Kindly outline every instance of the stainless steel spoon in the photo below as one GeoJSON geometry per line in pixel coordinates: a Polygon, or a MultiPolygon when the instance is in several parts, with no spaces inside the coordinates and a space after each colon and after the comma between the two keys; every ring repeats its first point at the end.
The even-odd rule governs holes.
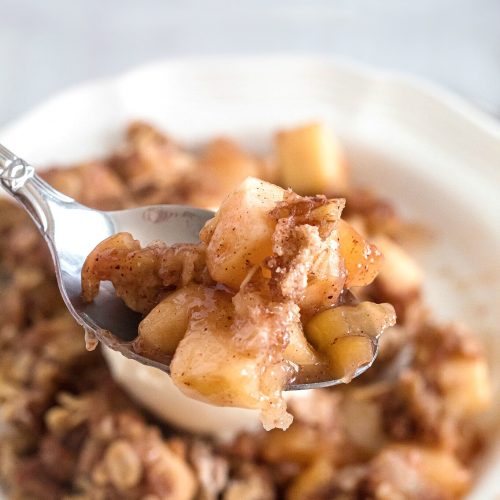
{"type": "MultiPolygon", "coordinates": [[[[111,283],[102,283],[99,295],[93,303],[85,303],[81,298],[81,271],[85,259],[95,246],[107,237],[122,231],[129,232],[144,245],[154,240],[162,240],[168,244],[181,243],[195,243],[199,241],[199,232],[206,222],[215,215],[210,211],[181,205],[162,205],[107,212],[94,210],[80,204],[54,189],[37,175],[33,167],[0,144],[0,183],[29,213],[48,244],[54,263],[58,283],[64,302],[75,319],[83,327],[90,338],[95,337],[104,344],[128,357],[146,365],[154,366],[168,373],[170,366],[149,359],[136,353],[131,347],[131,342],[137,334],[140,315],[128,309],[116,295],[111,283]]],[[[289,385],[288,390],[307,389],[330,386],[342,383],[342,380],[325,380],[318,382],[289,385]]],[[[373,338],[373,360],[358,369],[356,377],[367,370],[375,360],[378,350],[378,338],[373,338]]]]}

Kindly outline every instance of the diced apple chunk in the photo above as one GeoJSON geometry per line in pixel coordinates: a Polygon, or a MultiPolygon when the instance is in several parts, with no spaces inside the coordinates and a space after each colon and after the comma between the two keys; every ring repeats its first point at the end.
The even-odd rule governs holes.
{"type": "Polygon", "coordinates": [[[319,358],[310,345],[305,337],[301,327],[297,324],[295,327],[290,329],[290,336],[289,343],[284,352],[284,358],[300,366],[316,365],[320,362],[319,358]]]}
{"type": "Polygon", "coordinates": [[[384,261],[377,280],[378,285],[387,296],[393,300],[404,299],[418,295],[422,285],[423,277],[421,269],[411,256],[399,245],[395,242],[383,236],[374,238],[374,242],[384,256],[384,261]]]}
{"type": "Polygon", "coordinates": [[[252,156],[243,150],[232,140],[225,138],[219,138],[209,143],[201,156],[195,173],[197,182],[200,183],[199,188],[190,193],[189,203],[195,206],[211,208],[218,207],[226,195],[234,190],[246,177],[259,177],[263,162],[252,156]]]}
{"type": "Polygon", "coordinates": [[[196,337],[190,334],[183,346],[182,342],[173,359],[177,358],[177,363],[171,365],[172,377],[177,386],[190,397],[212,404],[220,406],[231,406],[245,408],[259,408],[259,382],[257,366],[253,358],[241,355],[236,355],[227,348],[227,331],[211,335],[204,339],[204,348],[201,352],[196,337]],[[209,355],[213,359],[208,363],[201,358],[209,355]]]}
{"type": "Polygon", "coordinates": [[[232,334],[230,327],[232,322],[233,309],[230,295],[217,291],[214,296],[213,305],[209,310],[200,311],[190,322],[186,334],[177,347],[171,366],[171,375],[174,382],[181,390],[191,397],[220,406],[234,406],[248,408],[258,408],[260,403],[260,386],[259,367],[255,357],[235,349],[231,340],[232,334]]]}
{"type": "Polygon", "coordinates": [[[309,282],[304,292],[304,296],[300,303],[301,310],[308,316],[312,313],[314,313],[327,307],[333,307],[338,300],[338,298],[342,290],[343,281],[327,275],[324,279],[316,279],[314,275],[309,277],[309,282]]]}
{"type": "Polygon", "coordinates": [[[374,353],[372,339],[368,337],[360,335],[348,335],[350,336],[341,337],[337,339],[324,351],[328,359],[332,376],[336,379],[340,379],[349,382],[354,376],[359,368],[369,363],[372,359],[374,353]]]}
{"type": "Polygon", "coordinates": [[[346,276],[345,287],[350,288],[356,286],[365,286],[372,282],[380,271],[383,261],[383,256],[376,246],[367,242],[352,226],[343,220],[339,219],[337,223],[337,230],[339,239],[340,253],[344,261],[346,276]]]}
{"type": "Polygon", "coordinates": [[[425,446],[414,444],[395,444],[385,447],[372,461],[370,466],[369,489],[375,491],[379,491],[383,488],[385,494],[384,498],[461,498],[470,486],[470,473],[464,465],[449,451],[435,447],[425,446]]]}
{"type": "Polygon", "coordinates": [[[307,278],[307,285],[304,291],[304,296],[300,302],[300,306],[303,312],[308,315],[332,306],[336,304],[339,296],[342,291],[344,283],[344,279],[340,269],[340,261],[338,251],[338,244],[335,238],[329,238],[329,242],[324,250],[319,254],[315,256],[314,261],[307,278]]]}
{"type": "Polygon", "coordinates": [[[328,491],[328,487],[333,483],[336,471],[331,461],[321,458],[311,464],[294,478],[286,493],[286,500],[304,500],[324,497],[323,492],[328,491]]]}
{"type": "Polygon", "coordinates": [[[323,311],[315,315],[306,325],[306,334],[308,339],[315,348],[326,356],[330,366],[332,374],[335,378],[343,379],[349,381],[358,368],[370,362],[373,355],[373,338],[382,333],[386,328],[395,324],[395,316],[393,308],[388,304],[376,304],[368,302],[363,302],[355,306],[341,306],[323,311]]]}
{"type": "Polygon", "coordinates": [[[313,195],[330,191],[341,193],[346,191],[348,182],[345,156],[340,144],[331,129],[324,125],[315,123],[290,130],[279,132],[276,136],[276,153],[278,165],[282,180],[281,184],[302,195],[313,195]]]}
{"type": "Polygon", "coordinates": [[[447,407],[451,412],[459,416],[470,416],[486,409],[491,402],[492,396],[492,390],[489,372],[486,362],[483,358],[458,356],[445,360],[439,367],[438,377],[438,382],[444,395],[444,400],[447,407]]]}
{"type": "Polygon", "coordinates": [[[235,189],[245,178],[250,177],[258,176],[259,172],[259,165],[257,160],[244,151],[235,143],[229,139],[221,138],[213,141],[208,145],[200,160],[202,170],[211,176],[212,174],[219,181],[226,183],[223,187],[226,193],[235,189]]]}
{"type": "Polygon", "coordinates": [[[198,285],[189,285],[171,293],[158,304],[141,322],[139,326],[139,336],[136,342],[140,346],[141,350],[151,353],[173,355],[180,341],[184,336],[186,332],[192,307],[198,303],[201,303],[203,295],[203,288],[198,285]]]}
{"type": "Polygon", "coordinates": [[[325,310],[315,315],[307,324],[305,330],[308,340],[319,349],[323,349],[327,347],[337,338],[347,335],[363,335],[374,337],[382,332],[389,326],[395,325],[395,315],[393,307],[389,304],[377,304],[370,302],[362,302],[354,306],[345,305],[325,310]]]}
{"type": "Polygon", "coordinates": [[[239,188],[225,199],[216,215],[215,220],[210,222],[206,231],[202,231],[200,237],[207,245],[207,267],[213,279],[237,290],[252,267],[261,263],[264,259],[272,254],[272,237],[275,227],[275,222],[269,213],[283,197],[285,192],[282,188],[276,186],[254,178],[247,178],[239,188]]]}
{"type": "Polygon", "coordinates": [[[318,430],[310,426],[308,426],[296,421],[288,430],[284,433],[279,430],[272,430],[263,437],[264,441],[263,452],[266,461],[272,463],[293,462],[301,464],[307,464],[323,453],[332,453],[331,447],[330,449],[327,443],[318,441],[319,434],[318,430]]]}

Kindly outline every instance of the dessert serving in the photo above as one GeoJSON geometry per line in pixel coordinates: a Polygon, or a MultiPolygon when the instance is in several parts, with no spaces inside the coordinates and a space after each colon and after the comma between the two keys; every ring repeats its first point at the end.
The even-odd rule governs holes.
{"type": "Polygon", "coordinates": [[[136,351],[154,359],[171,361],[171,379],[186,393],[200,399],[220,405],[260,409],[265,429],[286,428],[292,423],[281,394],[288,384],[298,379],[307,383],[335,378],[348,383],[361,367],[371,363],[375,348],[374,342],[386,328],[395,324],[395,312],[390,304],[357,303],[349,291],[350,287],[368,285],[375,277],[382,262],[381,254],[340,217],[345,199],[328,199],[324,196],[303,197],[272,184],[253,178],[248,178],[225,198],[213,219],[209,220],[201,231],[199,244],[181,244],[168,246],[158,241],[143,248],[129,233],[119,233],[101,242],[86,259],[82,272],[82,289],[85,300],[92,301],[98,293],[100,281],[110,280],[129,308],[146,315],[139,327],[139,335],[134,344],[136,351]]]}
{"type": "Polygon", "coordinates": [[[111,280],[128,307],[145,314],[134,347],[154,360],[172,356],[172,376],[177,385],[194,396],[211,402],[261,409],[267,427],[290,425],[279,393],[293,377],[315,378],[323,370],[346,381],[366,362],[368,341],[384,328],[377,360],[368,371],[348,384],[313,391],[287,404],[294,421],[287,429],[245,431],[225,441],[181,430],[164,422],[134,401],[112,376],[99,350],[86,352],[82,333],[61,302],[46,246],[28,217],[11,203],[0,199],[0,414],[5,428],[0,444],[0,473],[3,485],[13,498],[242,499],[447,499],[463,497],[474,481],[474,461],[480,455],[485,438],[475,418],[491,404],[491,382],[482,347],[474,334],[457,324],[439,324],[422,300],[423,271],[404,247],[408,227],[390,204],[371,191],[353,186],[342,147],[326,125],[311,124],[280,132],[266,158],[245,151],[230,139],[216,139],[196,151],[185,148],[147,123],[131,123],[124,145],[107,158],[43,173],[46,181],[86,205],[107,210],[157,203],[177,203],[219,210],[202,231],[199,245],[168,246],[156,241],[141,247],[131,234],[117,234],[99,245],[89,257],[82,273],[85,296],[90,301],[98,292],[99,280],[111,280]],[[200,353],[214,362],[209,366],[196,360],[200,353]],[[271,403],[276,412],[266,413],[265,402],[271,403]]]}

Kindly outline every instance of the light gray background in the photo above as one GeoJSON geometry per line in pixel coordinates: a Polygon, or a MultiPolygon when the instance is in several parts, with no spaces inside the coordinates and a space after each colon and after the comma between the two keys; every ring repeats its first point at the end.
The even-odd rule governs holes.
{"type": "Polygon", "coordinates": [[[144,62],[173,55],[256,53],[306,53],[339,54],[383,67],[401,70],[429,78],[457,92],[492,114],[500,115],[500,0],[256,0],[250,1],[196,0],[0,0],[0,126],[68,85],[99,76],[111,75],[144,62]]]}

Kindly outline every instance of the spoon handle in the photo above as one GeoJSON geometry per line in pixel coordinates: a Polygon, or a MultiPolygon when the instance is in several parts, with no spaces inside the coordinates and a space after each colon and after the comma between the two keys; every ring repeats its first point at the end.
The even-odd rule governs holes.
{"type": "Polygon", "coordinates": [[[27,181],[35,175],[34,168],[0,144],[0,180],[5,188],[13,194],[23,187],[27,181]]]}
{"type": "Polygon", "coordinates": [[[33,219],[41,232],[45,235],[54,225],[53,212],[54,205],[63,207],[69,204],[75,204],[74,200],[55,190],[35,173],[35,169],[24,160],[18,157],[4,146],[0,144],[0,185],[23,206],[33,219]]]}

